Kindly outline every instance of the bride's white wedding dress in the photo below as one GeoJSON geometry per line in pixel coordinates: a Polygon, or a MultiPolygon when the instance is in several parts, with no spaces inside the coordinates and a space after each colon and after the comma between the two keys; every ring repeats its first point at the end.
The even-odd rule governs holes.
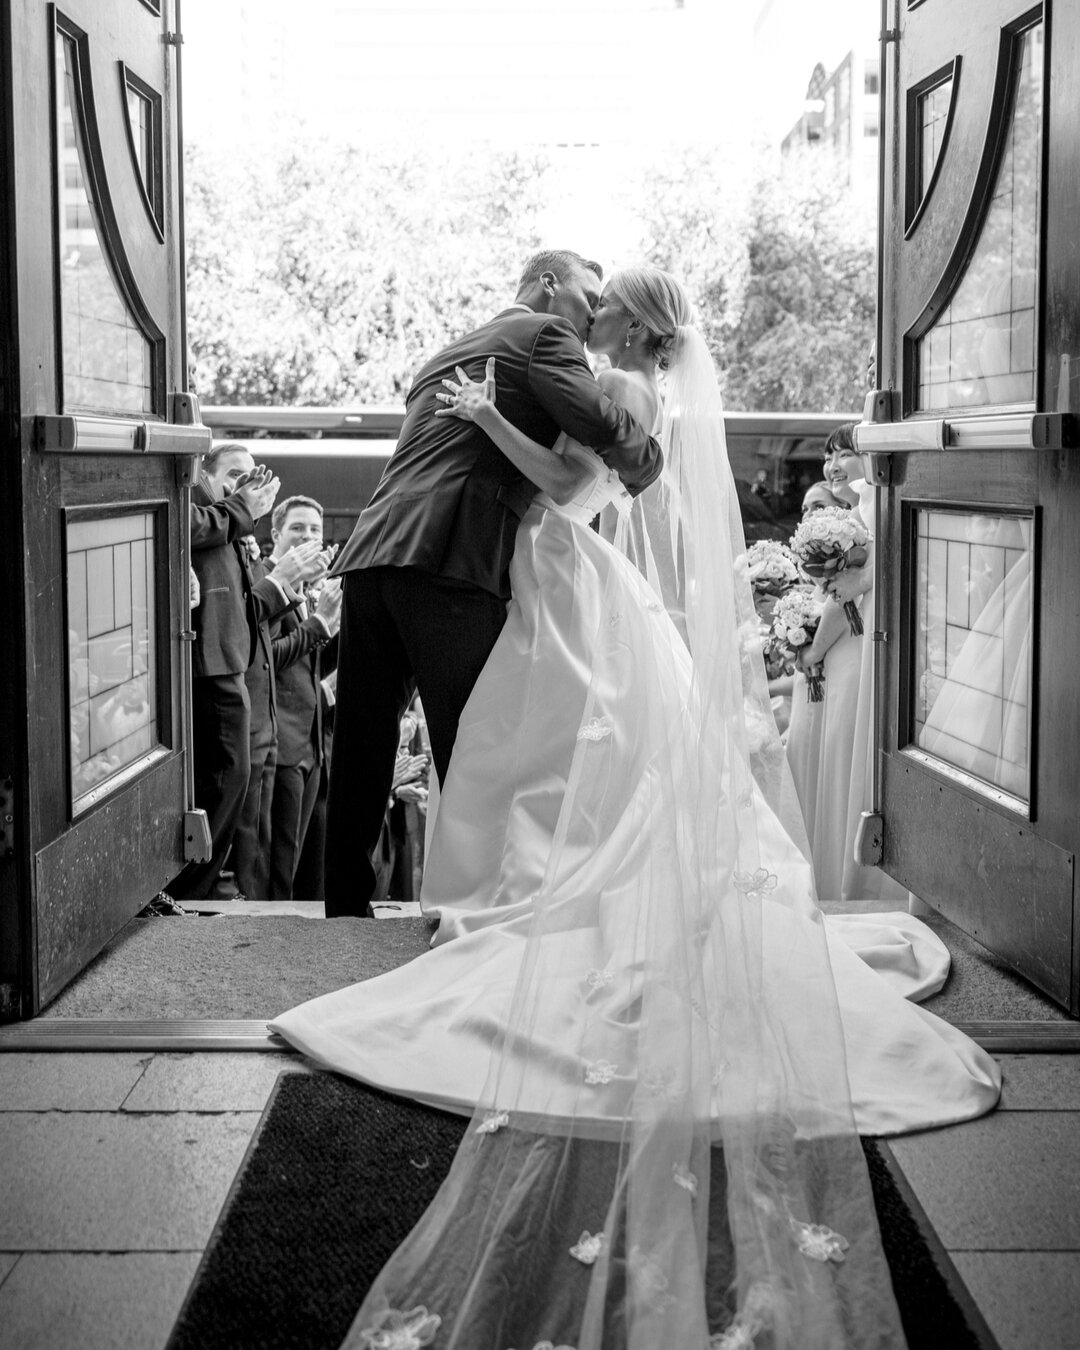
{"type": "MultiPolygon", "coordinates": [[[[682,940],[687,917],[675,901],[665,918],[665,895],[679,872],[679,815],[701,805],[681,798],[692,777],[678,757],[695,755],[690,654],[656,595],[633,565],[588,527],[598,510],[621,489],[594,455],[595,478],[568,507],[539,495],[521,523],[511,570],[513,598],[506,624],[464,711],[431,837],[422,891],[423,910],[440,918],[432,950],[402,968],[308,1002],[276,1018],[271,1028],[320,1064],[370,1084],[454,1111],[496,1106],[509,1081],[520,1112],[617,1126],[644,1074],[664,1083],[664,1063],[639,1064],[643,973],[657,941],[682,940]],[[544,981],[524,1035],[515,1003],[527,950],[544,981]],[[545,896],[545,927],[537,952],[527,949],[539,895],[545,896]],[[500,1088],[490,1075],[494,1047],[500,1047],[500,1088]],[[573,784],[574,810],[565,811],[568,780],[573,784]]],[[[1001,1088],[997,1066],[971,1040],[912,1002],[941,988],[949,955],[932,931],[906,914],[824,917],[857,1127],[864,1134],[895,1133],[967,1119],[992,1109],[1001,1088]]],[[[756,788],[752,791],[757,855],[747,862],[734,835],[724,875],[702,878],[702,894],[726,892],[756,911],[761,949],[774,968],[759,972],[755,988],[787,1029],[800,1077],[812,1085],[830,1001],[815,1002],[821,915],[813,902],[811,868],[756,788]]],[[[723,916],[705,919],[695,940],[704,968],[698,1013],[714,1031],[732,1011],[711,1004],[731,981],[723,916]]],[[[697,1075],[694,1113],[715,1116],[738,1105],[726,1099],[727,1069],[747,1047],[710,1036],[711,1072],[697,1075]]]]}
{"type": "MultiPolygon", "coordinates": [[[[592,468],[589,484],[568,507],[540,495],[519,525],[508,619],[463,713],[427,856],[422,903],[440,919],[432,950],[402,968],[291,1009],[270,1025],[316,1061],[367,1083],[474,1117],[437,1197],[369,1290],[346,1344],[359,1350],[434,1345],[439,1350],[653,1350],[662,1345],[697,1350],[896,1350],[904,1344],[857,1132],[888,1133],[962,1120],[992,1108],[1001,1086],[995,1063],[969,1040],[903,997],[939,986],[948,962],[936,938],[905,915],[869,918],[853,951],[853,925],[821,918],[796,800],[770,713],[749,586],[736,565],[742,531],[723,439],[722,404],[710,355],[696,329],[678,329],[663,415],[664,478],[650,507],[668,550],[642,555],[680,624],[624,553],[589,530],[589,520],[622,490],[597,457],[574,448],[592,468]],[[685,577],[674,598],[663,581],[685,577]]],[[[645,498],[622,542],[645,520],[645,498]]]]}

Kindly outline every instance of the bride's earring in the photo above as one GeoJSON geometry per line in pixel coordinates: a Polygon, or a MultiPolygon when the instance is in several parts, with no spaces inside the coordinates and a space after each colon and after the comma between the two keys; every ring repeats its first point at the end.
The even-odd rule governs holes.
{"type": "Polygon", "coordinates": [[[631,345],[631,338],[628,332],[625,343],[625,348],[629,349],[631,345]]]}

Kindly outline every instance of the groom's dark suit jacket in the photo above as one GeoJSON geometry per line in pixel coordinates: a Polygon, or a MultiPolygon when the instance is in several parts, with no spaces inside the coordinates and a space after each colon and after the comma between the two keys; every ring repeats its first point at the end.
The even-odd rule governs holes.
{"type": "Polygon", "coordinates": [[[474,424],[455,418],[434,418],[443,378],[454,378],[458,364],[475,380],[483,379],[487,357],[495,357],[496,403],[503,415],[530,438],[551,447],[561,431],[595,450],[635,493],[658,477],[663,463],[659,444],[599,390],[572,324],[562,318],[513,307],[448,346],[419,371],[406,399],[406,415],[398,443],[374,495],[332,570],[332,575],[379,566],[414,567],[445,578],[462,581],[503,598],[510,597],[508,571],[518,525],[537,490],[474,424]]]}

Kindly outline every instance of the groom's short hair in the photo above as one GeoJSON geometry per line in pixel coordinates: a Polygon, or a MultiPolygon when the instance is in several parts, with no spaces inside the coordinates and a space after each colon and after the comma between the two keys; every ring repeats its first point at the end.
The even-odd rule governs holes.
{"type": "Polygon", "coordinates": [[[566,282],[571,274],[577,268],[595,272],[602,281],[604,271],[599,263],[585,258],[575,252],[567,250],[549,250],[539,252],[530,257],[523,268],[519,282],[518,293],[536,283],[545,272],[552,272],[560,282],[566,282]]]}

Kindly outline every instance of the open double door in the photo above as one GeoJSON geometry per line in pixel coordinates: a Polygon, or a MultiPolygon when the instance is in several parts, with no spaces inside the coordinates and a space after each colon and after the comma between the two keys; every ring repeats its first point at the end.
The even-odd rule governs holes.
{"type": "Polygon", "coordinates": [[[174,0],[2,0],[0,11],[0,535],[4,614],[0,671],[0,1022],[33,1016],[201,848],[197,814],[190,814],[189,765],[184,745],[188,574],[185,488],[197,454],[210,444],[185,383],[178,121],[178,36],[174,0]]]}
{"type": "Polygon", "coordinates": [[[1080,848],[1080,498],[1080,231],[1080,6],[1062,1],[986,0],[963,6],[948,0],[886,0],[883,51],[883,133],[878,385],[856,437],[861,450],[872,451],[881,500],[878,621],[879,829],[868,831],[867,860],[878,844],[885,869],[1074,1013],[1080,1012],[1080,962],[1075,857],[1080,848]]]}

